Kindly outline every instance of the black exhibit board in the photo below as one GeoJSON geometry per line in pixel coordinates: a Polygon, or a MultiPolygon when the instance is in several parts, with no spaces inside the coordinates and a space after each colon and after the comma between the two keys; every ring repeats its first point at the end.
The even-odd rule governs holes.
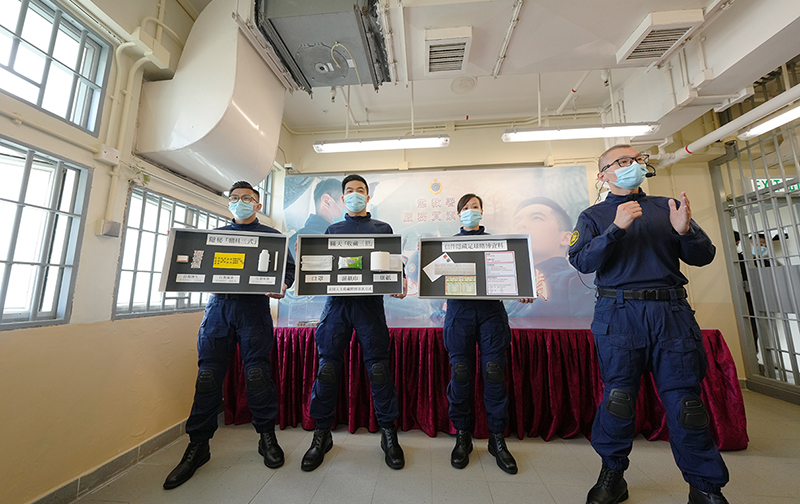
{"type": "Polygon", "coordinates": [[[288,238],[283,234],[221,230],[204,230],[171,228],[162,273],[159,291],[178,292],[240,293],[245,294],[281,293],[285,275],[288,238]]]}
{"type": "Polygon", "coordinates": [[[533,260],[530,244],[530,236],[526,234],[504,235],[477,235],[431,238],[420,238],[419,249],[419,298],[473,299],[494,300],[528,298],[536,298],[533,260]]]}
{"type": "Polygon", "coordinates": [[[358,234],[352,235],[334,234],[332,235],[299,235],[297,241],[297,252],[295,286],[295,293],[299,296],[346,296],[400,294],[403,289],[403,264],[401,252],[402,243],[400,235],[390,234],[358,234]]]}

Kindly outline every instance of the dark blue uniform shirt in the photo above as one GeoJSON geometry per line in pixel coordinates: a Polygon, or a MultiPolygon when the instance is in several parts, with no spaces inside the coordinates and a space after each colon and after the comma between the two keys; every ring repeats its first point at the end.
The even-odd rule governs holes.
{"type": "MultiPolygon", "coordinates": [[[[253,232],[257,232],[281,234],[280,231],[268,226],[261,224],[257,219],[248,224],[239,224],[234,222],[229,225],[217,228],[219,230],[227,230],[253,232]]],[[[284,282],[288,287],[292,287],[295,276],[295,264],[291,250],[287,250],[287,259],[286,272],[284,282]]]]}
{"type": "Polygon", "coordinates": [[[579,217],[571,241],[569,252],[570,263],[581,273],[596,272],[595,283],[598,287],[614,289],[639,289],[672,288],[685,285],[689,282],[680,270],[679,260],[693,266],[702,266],[710,263],[715,255],[715,248],[706,234],[694,221],[690,221],[690,230],[682,236],[673,229],[670,219],[669,198],[648,195],[641,191],[623,196],[610,194],[605,201],[587,208],[579,217]],[[642,209],[642,215],[634,221],[628,229],[621,229],[612,223],[616,216],[617,206],[628,201],[637,201],[642,209]]]}
{"type": "Polygon", "coordinates": [[[485,232],[485,227],[483,226],[478,226],[480,227],[476,230],[466,230],[462,227],[461,227],[459,232],[454,236],[482,235],[486,235],[490,234],[485,232]]]}
{"type": "Polygon", "coordinates": [[[366,216],[351,216],[348,214],[345,215],[345,220],[329,225],[324,234],[393,234],[392,227],[387,223],[377,220],[371,218],[371,215],[368,211],[366,216]]]}

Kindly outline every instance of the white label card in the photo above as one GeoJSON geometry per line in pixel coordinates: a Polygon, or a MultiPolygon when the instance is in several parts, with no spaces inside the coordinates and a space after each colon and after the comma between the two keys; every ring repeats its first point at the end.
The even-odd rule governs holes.
{"type": "Polygon", "coordinates": [[[346,293],[350,294],[355,293],[361,293],[368,294],[373,293],[373,285],[346,286],[334,285],[328,285],[327,288],[327,294],[342,294],[346,293]]]}
{"type": "Polygon", "coordinates": [[[518,295],[516,276],[494,276],[492,277],[487,277],[486,282],[486,291],[487,295],[518,295]]]}
{"type": "Polygon", "coordinates": [[[365,239],[342,239],[330,238],[328,241],[328,249],[375,249],[374,240],[373,238],[365,239]]]}
{"type": "Polygon", "coordinates": [[[176,274],[176,283],[201,283],[201,284],[205,282],[205,274],[176,274]]]}
{"type": "Polygon", "coordinates": [[[231,284],[238,284],[240,281],[240,275],[213,275],[212,279],[212,283],[231,284]]]}
{"type": "Polygon", "coordinates": [[[453,252],[468,251],[472,252],[479,251],[503,251],[507,250],[507,240],[471,240],[469,241],[446,241],[442,242],[442,252],[453,252]]]}
{"type": "Polygon", "coordinates": [[[362,280],[362,274],[339,274],[337,277],[337,281],[340,283],[360,283],[362,280]]]}
{"type": "Polygon", "coordinates": [[[485,255],[485,259],[486,263],[515,263],[515,258],[513,250],[507,252],[487,252],[485,255]]]}
{"type": "Polygon", "coordinates": [[[380,282],[396,282],[398,278],[398,273],[378,273],[373,275],[373,282],[377,283],[380,282]]]}
{"type": "Polygon", "coordinates": [[[486,263],[486,274],[489,276],[511,276],[516,275],[515,263],[486,263]]]}
{"type": "Polygon", "coordinates": [[[276,277],[272,276],[249,276],[249,284],[254,285],[276,285],[276,277]]]}
{"type": "Polygon", "coordinates": [[[476,275],[476,263],[434,263],[434,274],[439,275],[469,275],[473,276],[476,275]]]}
{"type": "Polygon", "coordinates": [[[305,283],[330,283],[331,275],[305,275],[305,283]]]}
{"type": "Polygon", "coordinates": [[[217,234],[208,234],[206,244],[209,245],[228,246],[239,247],[259,247],[259,237],[255,236],[224,235],[217,234]]]}

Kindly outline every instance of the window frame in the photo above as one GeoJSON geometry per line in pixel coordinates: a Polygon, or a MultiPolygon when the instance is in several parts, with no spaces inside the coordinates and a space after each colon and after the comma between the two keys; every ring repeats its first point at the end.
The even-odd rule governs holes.
{"type": "MultiPolygon", "coordinates": [[[[192,313],[204,310],[210,294],[193,292],[181,293],[162,293],[161,309],[151,309],[151,295],[155,286],[152,275],[162,273],[162,265],[157,264],[158,236],[169,236],[159,232],[162,205],[165,201],[172,205],[168,229],[172,228],[175,222],[175,207],[179,205],[185,207],[187,213],[193,212],[193,220],[199,222],[201,215],[205,214],[206,218],[213,216],[226,225],[230,224],[230,218],[176,198],[141,186],[132,184],[128,192],[126,208],[123,224],[123,231],[115,284],[111,319],[115,320],[185,313],[192,313]],[[143,231],[155,234],[151,264],[151,269],[139,269],[139,255],[141,251],[141,237],[143,231]],[[136,278],[138,273],[150,274],[148,297],[141,310],[135,311],[134,299],[136,284],[136,278]],[[157,198],[158,204],[155,231],[151,231],[142,229],[148,197],[157,198]],[[118,302],[123,272],[133,272],[128,301],[128,311],[120,311],[118,302]],[[131,236],[130,230],[137,231],[137,242],[132,270],[123,268],[127,243],[131,236]],[[132,199],[135,192],[140,192],[142,200],[138,227],[129,226],[132,199]],[[176,299],[175,308],[165,308],[165,302],[170,299],[176,299]],[[177,308],[181,300],[188,300],[188,308],[177,308]],[[199,300],[195,306],[192,301],[193,295],[199,295],[199,300]]],[[[197,226],[191,225],[178,221],[186,229],[202,229],[197,226]]]]}
{"type": "Polygon", "coordinates": [[[70,323],[87,215],[94,172],[92,168],[0,134],[0,145],[11,150],[26,151],[20,191],[17,202],[1,197],[0,201],[16,205],[13,225],[6,258],[0,261],[5,266],[0,277],[0,332],[25,328],[61,325],[70,323]],[[4,313],[11,268],[15,264],[31,265],[39,270],[36,276],[31,307],[25,321],[23,316],[12,317],[8,323],[4,321],[10,318],[4,313]],[[46,211],[46,229],[37,261],[13,261],[23,210],[27,207],[46,211]],[[48,206],[26,204],[25,200],[33,164],[36,157],[52,162],[56,168],[48,206]],[[62,215],[72,219],[70,226],[66,229],[59,262],[51,262],[56,228],[56,216],[62,215]],[[51,266],[62,269],[53,292],[53,309],[49,311],[39,311],[46,294],[45,274],[51,266]],[[64,187],[63,182],[68,170],[75,170],[77,174],[72,190],[70,211],[60,210],[64,187]]]}
{"type": "Polygon", "coordinates": [[[35,103],[0,87],[0,93],[25,103],[48,115],[58,119],[78,129],[95,137],[99,137],[113,53],[112,45],[91,28],[79,20],[55,0],[21,0],[16,29],[12,32],[0,25],[0,31],[11,39],[8,64],[0,64],[0,68],[27,83],[38,88],[38,95],[35,103]],[[72,74],[72,83],[66,113],[62,116],[45,108],[43,104],[48,87],[48,80],[53,62],[60,66],[63,71],[72,74]],[[46,52],[22,37],[29,5],[53,24],[46,52]],[[44,58],[41,80],[39,83],[14,69],[20,45],[44,58]],[[78,43],[78,57],[73,68],[57,59],[54,54],[57,39],[62,30],[78,43]],[[93,47],[95,54],[91,59],[88,71],[85,70],[87,47],[93,47]],[[90,89],[93,95],[80,97],[83,89],[90,89]],[[95,112],[93,118],[91,112],[93,107],[95,112]],[[76,103],[82,110],[75,109],[76,103]]]}
{"type": "Polygon", "coordinates": [[[259,213],[271,218],[272,206],[272,200],[274,184],[274,176],[275,170],[273,166],[268,175],[255,187],[259,195],[259,197],[262,204],[262,209],[259,213]]]}

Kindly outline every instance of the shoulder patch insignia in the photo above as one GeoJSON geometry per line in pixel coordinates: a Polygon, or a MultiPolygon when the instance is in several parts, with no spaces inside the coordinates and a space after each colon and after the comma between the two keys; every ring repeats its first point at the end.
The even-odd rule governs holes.
{"type": "Polygon", "coordinates": [[[576,229],[572,234],[570,238],[569,245],[572,246],[578,241],[579,237],[579,233],[576,229]]]}

